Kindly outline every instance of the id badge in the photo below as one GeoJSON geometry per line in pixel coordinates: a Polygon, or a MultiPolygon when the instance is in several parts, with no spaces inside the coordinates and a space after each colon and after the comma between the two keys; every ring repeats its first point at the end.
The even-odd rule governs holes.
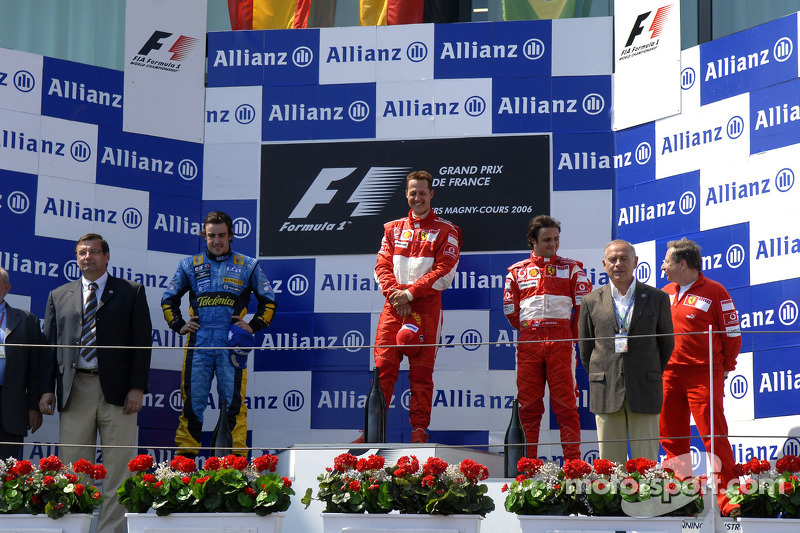
{"type": "Polygon", "coordinates": [[[616,332],[614,341],[615,345],[615,353],[625,353],[628,351],[627,336],[627,332],[622,332],[617,334],[616,332]]]}

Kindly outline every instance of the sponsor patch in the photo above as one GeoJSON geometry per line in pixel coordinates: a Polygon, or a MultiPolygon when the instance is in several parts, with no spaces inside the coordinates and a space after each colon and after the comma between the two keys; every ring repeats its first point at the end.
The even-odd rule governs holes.
{"type": "Polygon", "coordinates": [[[569,279],[570,267],[566,265],[560,265],[556,266],[556,268],[557,272],[556,277],[560,278],[569,279]]]}
{"type": "Polygon", "coordinates": [[[430,231],[426,230],[421,230],[419,233],[419,240],[425,242],[435,242],[439,232],[438,230],[434,230],[430,231]]]}
{"type": "Polygon", "coordinates": [[[244,265],[244,256],[240,255],[236,254],[238,255],[234,255],[233,259],[233,263],[237,265],[244,265]]]}
{"type": "Polygon", "coordinates": [[[732,299],[727,299],[729,300],[723,300],[720,302],[721,308],[723,312],[732,311],[736,310],[735,309],[734,303],[732,299]]]}
{"type": "Polygon", "coordinates": [[[222,281],[225,283],[241,286],[244,284],[243,280],[235,278],[227,277],[223,277],[222,281]]]}
{"type": "Polygon", "coordinates": [[[695,295],[689,294],[686,298],[684,302],[686,306],[694,307],[703,311],[708,311],[712,302],[711,300],[706,298],[695,295]]]}
{"type": "Polygon", "coordinates": [[[197,255],[193,257],[193,263],[194,265],[198,265],[203,263],[203,255],[197,255]]]}
{"type": "Polygon", "coordinates": [[[738,315],[736,311],[734,310],[735,311],[725,312],[724,315],[724,324],[727,326],[733,325],[738,323],[738,315]]]}
{"type": "Polygon", "coordinates": [[[400,239],[405,240],[410,240],[413,236],[413,230],[405,230],[400,234],[400,239]]]}
{"type": "Polygon", "coordinates": [[[556,266],[554,265],[547,265],[546,267],[545,274],[548,276],[555,276],[556,274],[556,266]]]}
{"type": "Polygon", "coordinates": [[[458,248],[455,246],[451,244],[447,244],[445,247],[443,254],[453,257],[457,257],[458,253],[458,248]]]}
{"type": "Polygon", "coordinates": [[[453,245],[458,246],[458,238],[453,234],[449,234],[448,237],[448,242],[452,243],[453,245]]]}
{"type": "Polygon", "coordinates": [[[740,335],[740,329],[738,325],[736,326],[729,326],[725,328],[727,336],[730,337],[739,337],[740,335]]]}
{"type": "Polygon", "coordinates": [[[513,304],[505,304],[503,307],[503,311],[505,315],[511,314],[513,313],[515,309],[513,304]]]}
{"type": "Polygon", "coordinates": [[[267,292],[271,292],[273,289],[270,282],[268,281],[266,281],[262,283],[262,287],[263,291],[267,292]]]}

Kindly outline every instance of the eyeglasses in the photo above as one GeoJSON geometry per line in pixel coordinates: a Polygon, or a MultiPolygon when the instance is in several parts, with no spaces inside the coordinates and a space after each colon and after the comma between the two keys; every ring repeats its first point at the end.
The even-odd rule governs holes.
{"type": "Polygon", "coordinates": [[[89,255],[99,255],[103,254],[103,251],[99,249],[83,249],[78,251],[76,255],[80,258],[83,258],[88,256],[89,255]]]}

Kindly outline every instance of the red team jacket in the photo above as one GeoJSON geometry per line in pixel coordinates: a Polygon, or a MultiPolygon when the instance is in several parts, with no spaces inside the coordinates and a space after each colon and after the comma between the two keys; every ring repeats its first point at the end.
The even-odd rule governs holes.
{"type": "Polygon", "coordinates": [[[676,301],[680,286],[676,283],[671,283],[664,288],[670,300],[675,337],[675,346],[667,368],[676,365],[708,365],[708,344],[707,335],[678,335],[679,333],[707,331],[710,324],[715,331],[723,331],[727,333],[713,335],[713,362],[716,367],[721,366],[725,372],[735,370],[737,356],[742,345],[738,316],[734,303],[726,289],[719,282],[708,279],[701,272],[699,277],[684,294],[680,300],[676,301]]]}

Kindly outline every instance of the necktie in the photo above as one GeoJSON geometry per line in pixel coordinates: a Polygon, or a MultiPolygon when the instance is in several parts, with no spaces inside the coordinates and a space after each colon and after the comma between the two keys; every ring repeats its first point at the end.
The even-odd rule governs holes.
{"type": "Polygon", "coordinates": [[[89,292],[86,298],[83,314],[81,345],[80,355],[88,362],[96,356],[96,334],[95,321],[98,304],[96,294],[97,284],[93,282],[89,284],[89,292]]]}

